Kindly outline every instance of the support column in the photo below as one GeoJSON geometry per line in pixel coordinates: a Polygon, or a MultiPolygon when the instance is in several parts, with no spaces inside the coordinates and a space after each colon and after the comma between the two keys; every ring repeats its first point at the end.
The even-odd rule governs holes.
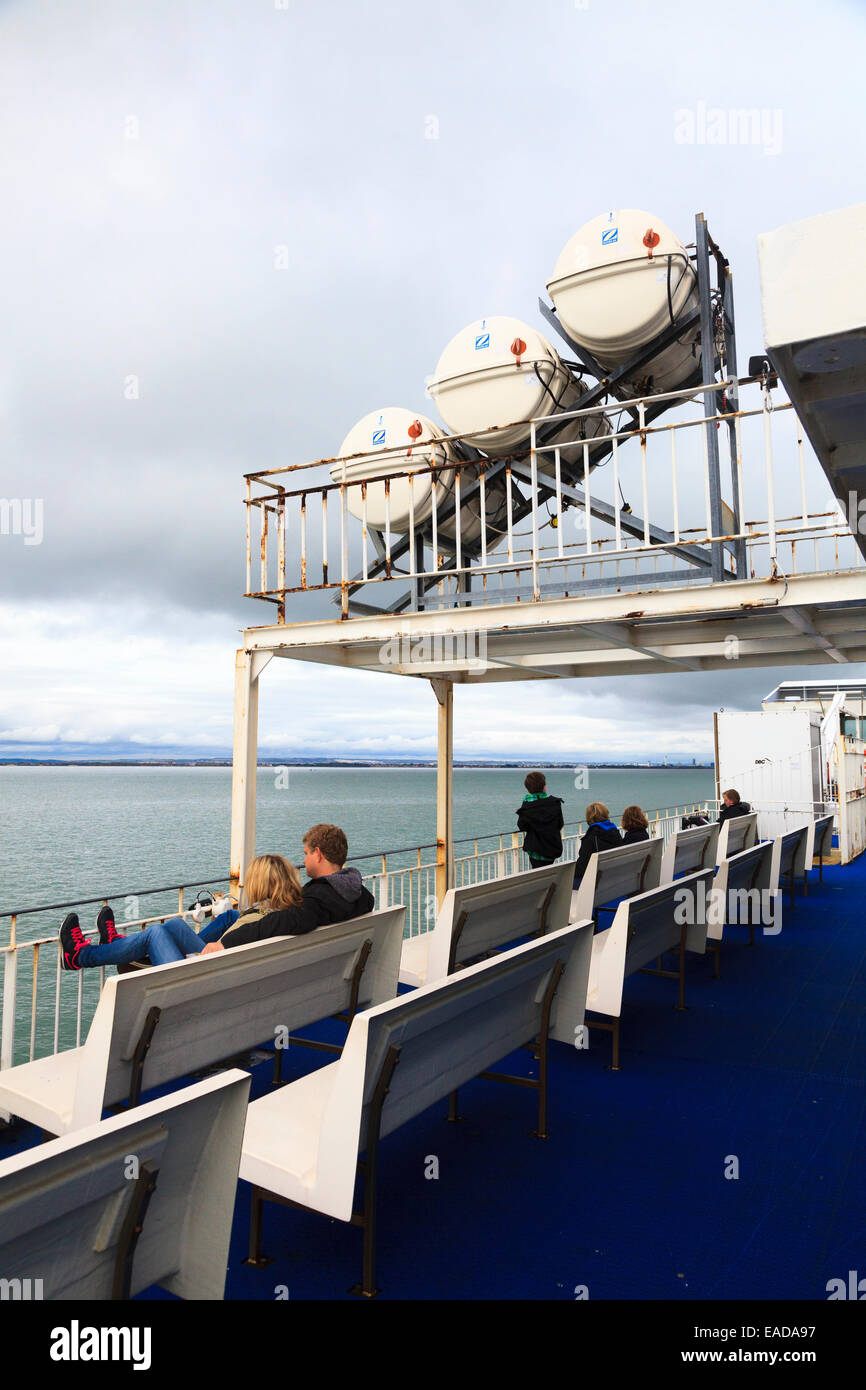
{"type": "Polygon", "coordinates": [[[256,780],[258,739],[258,678],[272,656],[272,652],[248,652],[242,649],[236,652],[235,677],[230,868],[231,885],[229,894],[237,903],[247,866],[255,851],[256,780]]]}
{"type": "Polygon", "coordinates": [[[436,696],[438,704],[437,773],[437,848],[436,887],[437,909],[441,908],[446,891],[453,886],[454,877],[452,776],[453,772],[453,682],[434,677],[430,682],[436,696]]]}
{"type": "Polygon", "coordinates": [[[849,851],[849,841],[850,831],[849,820],[847,764],[845,742],[841,729],[841,717],[839,719],[836,742],[837,776],[837,794],[839,810],[839,834],[840,864],[849,863],[852,856],[849,851]]]}
{"type": "MultiPolygon", "coordinates": [[[[709,260],[710,253],[707,225],[704,215],[700,213],[696,216],[697,273],[701,316],[701,357],[702,380],[707,386],[715,382],[715,341],[709,260]]],[[[705,425],[712,534],[718,536],[724,533],[722,513],[718,435],[714,421],[705,425]]],[[[714,583],[722,582],[725,578],[723,544],[715,541],[711,546],[711,575],[714,583]]],[[[717,413],[719,406],[719,393],[707,390],[704,394],[704,412],[706,417],[717,413]]]]}

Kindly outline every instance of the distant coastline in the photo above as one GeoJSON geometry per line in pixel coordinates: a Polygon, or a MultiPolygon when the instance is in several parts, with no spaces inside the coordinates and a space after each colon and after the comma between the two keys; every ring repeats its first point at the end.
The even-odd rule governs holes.
{"type": "MultiPolygon", "coordinates": [[[[598,762],[582,759],[565,762],[550,762],[543,759],[529,760],[509,760],[469,761],[454,759],[453,766],[460,769],[518,769],[539,767],[573,771],[576,766],[596,769],[669,771],[712,770],[714,764],[706,762],[598,762]]],[[[0,758],[0,766],[31,767],[164,767],[197,768],[232,767],[232,759],[112,759],[0,758]]],[[[341,768],[417,768],[436,769],[436,760],[308,759],[286,757],[260,760],[257,767],[318,767],[334,769],[341,768]]]]}

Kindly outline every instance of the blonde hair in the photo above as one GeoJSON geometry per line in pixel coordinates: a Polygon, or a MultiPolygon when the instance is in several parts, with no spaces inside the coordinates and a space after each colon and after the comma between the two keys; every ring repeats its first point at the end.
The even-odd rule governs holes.
{"type": "Polygon", "coordinates": [[[622,826],[627,831],[648,828],[648,820],[645,814],[639,806],[635,805],[630,805],[623,810],[622,819],[622,826]]]}
{"type": "Polygon", "coordinates": [[[609,812],[608,808],[604,803],[598,802],[593,802],[586,806],[586,820],[587,824],[608,820],[609,818],[609,812]]]}
{"type": "Polygon", "coordinates": [[[248,866],[244,886],[244,899],[247,907],[266,900],[273,911],[298,905],[303,897],[298,870],[281,855],[266,854],[253,859],[248,866]]]}

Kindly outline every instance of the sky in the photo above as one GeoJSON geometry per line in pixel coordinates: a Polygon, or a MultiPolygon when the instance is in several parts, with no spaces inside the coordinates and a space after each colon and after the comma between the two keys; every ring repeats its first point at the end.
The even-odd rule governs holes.
{"type": "MultiPolygon", "coordinates": [[[[727,3],[722,25],[716,8],[670,0],[662,7],[640,0],[441,0],[437,5],[286,0],[77,0],[77,4],[0,0],[0,242],[3,334],[0,338],[0,498],[39,502],[40,533],[0,535],[0,756],[225,755],[231,748],[234,653],[242,627],[270,621],[272,609],[244,597],[243,473],[332,455],[355,420],[386,403],[434,414],[423,388],[444,345],[466,322],[509,312],[543,329],[535,303],[563,245],[581,224],[610,207],[647,207],[690,242],[699,209],[734,266],[741,359],[762,349],[756,236],[779,225],[861,200],[866,107],[862,78],[866,10],[857,3],[727,3]],[[714,146],[700,139],[701,111],[750,107],[764,113],[760,139],[714,146]]],[[[478,757],[707,756],[714,708],[752,708],[782,679],[835,674],[826,666],[739,671],[457,689],[454,752],[478,757]]],[[[263,678],[259,740],[263,755],[431,756],[435,751],[435,703],[427,682],[274,661],[263,678]]]]}

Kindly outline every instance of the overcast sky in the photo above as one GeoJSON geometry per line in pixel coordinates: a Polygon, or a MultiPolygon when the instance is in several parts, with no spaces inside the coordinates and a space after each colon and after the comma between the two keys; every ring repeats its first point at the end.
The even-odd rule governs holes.
{"type": "MultiPolygon", "coordinates": [[[[690,242],[699,209],[734,266],[741,361],[762,348],[756,249],[759,232],[863,199],[864,97],[862,4],[732,0],[722,8],[672,0],[439,0],[439,4],[218,0],[0,0],[0,271],[3,333],[0,337],[1,498],[42,500],[42,544],[0,534],[0,756],[110,751],[225,754],[231,746],[233,657],[240,627],[270,620],[272,609],[244,599],[242,473],[332,454],[357,418],[388,403],[434,414],[423,388],[443,346],[460,327],[481,316],[510,312],[543,329],[535,304],[563,245],[584,221],[613,206],[648,208],[690,242]],[[682,144],[675,115],[703,105],[763,110],[766,136],[751,145],[682,144]],[[275,247],[287,247],[288,268],[275,269],[275,247]]],[[[541,757],[710,753],[712,709],[754,706],[781,678],[866,674],[861,668],[806,668],[553,683],[457,690],[457,753],[541,757]]],[[[434,700],[427,684],[275,661],[263,679],[261,751],[430,755],[434,750],[434,700]]]]}

